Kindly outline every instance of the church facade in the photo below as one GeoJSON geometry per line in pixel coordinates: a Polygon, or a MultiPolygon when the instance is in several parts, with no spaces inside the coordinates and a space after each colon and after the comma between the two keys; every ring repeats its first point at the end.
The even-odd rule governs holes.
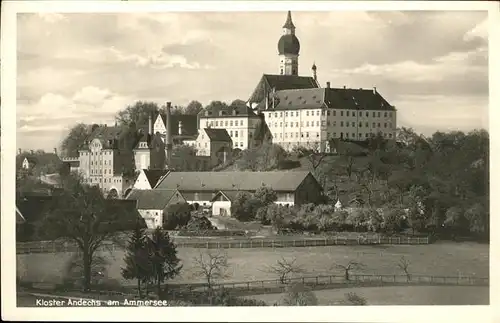
{"type": "Polygon", "coordinates": [[[283,29],[283,33],[278,42],[279,74],[264,74],[248,100],[246,104],[254,110],[263,114],[272,135],[273,142],[282,146],[287,150],[300,146],[323,151],[329,151],[329,143],[331,139],[362,141],[376,135],[380,135],[388,140],[395,139],[397,119],[397,110],[375,89],[351,89],[344,86],[339,88],[331,87],[330,82],[326,82],[326,87],[321,87],[317,79],[317,67],[315,63],[311,67],[312,76],[298,76],[300,45],[299,40],[295,34],[296,29],[289,10],[283,29]]]}

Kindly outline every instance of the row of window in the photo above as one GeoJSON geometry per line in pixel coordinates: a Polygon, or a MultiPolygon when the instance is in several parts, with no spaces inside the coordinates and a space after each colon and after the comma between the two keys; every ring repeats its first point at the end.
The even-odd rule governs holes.
{"type": "Polygon", "coordinates": [[[89,183],[98,183],[102,182],[107,183],[113,183],[118,184],[116,183],[121,183],[121,179],[111,178],[89,177],[91,178],[86,179],[83,180],[89,183]]]}
{"type": "MultiPolygon", "coordinates": [[[[299,138],[299,132],[294,132],[296,133],[291,132],[293,133],[284,133],[284,137],[282,133],[274,133],[274,138],[279,139],[277,138],[283,139],[283,136],[285,139],[290,138],[299,138]]],[[[313,134],[312,132],[310,137],[309,132],[301,132],[300,135],[301,138],[309,138],[314,136],[314,132],[313,134]]],[[[374,133],[362,133],[358,133],[358,137],[360,138],[364,137],[367,138],[374,133]]],[[[334,132],[332,133],[328,132],[327,134],[327,138],[336,138],[338,133],[334,132]],[[330,134],[332,134],[332,137],[330,137],[330,134]]],[[[388,138],[392,138],[392,133],[383,133],[383,137],[388,138]]],[[[344,134],[346,138],[349,138],[349,133],[345,133],[341,132],[339,136],[344,136],[344,134]]],[[[316,138],[320,138],[320,133],[316,131],[316,138]]],[[[351,138],[356,138],[356,133],[352,133],[351,138]]]]}
{"type": "Polygon", "coordinates": [[[97,156],[100,155],[98,156],[105,155],[111,155],[112,153],[112,151],[106,151],[96,152],[90,151],[92,152],[80,152],[81,155],[88,155],[95,156],[93,155],[97,156]]]}
{"type": "MultiPolygon", "coordinates": [[[[91,167],[93,165],[103,165],[103,160],[91,160],[90,163],[91,167]]],[[[104,165],[112,165],[112,161],[111,160],[107,161],[109,160],[104,160],[104,165]]]]}
{"type": "Polygon", "coordinates": [[[206,124],[207,128],[210,124],[210,126],[214,126],[215,124],[215,127],[222,126],[228,127],[226,126],[244,126],[244,121],[242,120],[234,120],[235,121],[231,120],[229,121],[227,120],[223,121],[207,121],[206,124]]]}
{"type": "MultiPolygon", "coordinates": [[[[332,122],[328,120],[328,121],[323,120],[322,122],[321,120],[321,126],[329,126],[333,125],[335,127],[337,126],[337,122],[335,121],[332,122]]],[[[312,127],[316,125],[318,128],[320,125],[320,121],[316,121],[316,123],[313,121],[310,122],[306,120],[305,125],[307,127],[311,126],[312,127]]],[[[295,123],[295,127],[299,127],[299,122],[289,122],[291,123],[285,122],[284,124],[286,129],[290,124],[291,129],[292,128],[293,128],[295,123]]],[[[372,128],[381,127],[381,122],[377,123],[373,122],[372,124],[372,128]]],[[[388,128],[386,127],[392,128],[392,123],[384,123],[384,128],[388,128]]],[[[279,123],[275,122],[274,124],[270,123],[271,128],[272,126],[277,127],[279,123]]],[[[356,122],[351,122],[352,127],[356,127],[356,122]]],[[[340,121],[340,127],[344,126],[344,121],[340,121]]],[[[345,125],[348,128],[350,123],[346,120],[345,125]]],[[[369,128],[369,122],[365,122],[365,127],[369,128]]],[[[359,127],[362,128],[363,126],[363,122],[359,122],[359,127]]],[[[304,123],[302,120],[300,123],[301,127],[303,127],[304,123]]],[[[281,127],[283,126],[283,122],[280,122],[279,125],[281,127]]]]}
{"type": "MultiPolygon", "coordinates": [[[[336,116],[336,110],[324,110],[319,110],[313,111],[306,110],[306,116],[314,116],[314,115],[318,116],[323,115],[324,117],[326,111],[326,115],[330,116],[331,115],[336,116]]],[[[279,112],[269,112],[267,114],[268,118],[272,118],[274,113],[274,117],[277,118],[279,113],[279,117],[283,117],[283,111],[279,112]]],[[[285,111],[285,117],[289,117],[289,112],[291,117],[296,116],[297,118],[299,115],[299,111],[285,111]],[[294,113],[295,112],[295,116],[294,113]]],[[[345,116],[351,116],[356,117],[356,111],[345,110],[345,116]]],[[[366,111],[359,111],[358,114],[359,117],[362,117],[364,112],[366,117],[370,117],[370,112],[366,111]]],[[[381,117],[383,113],[372,111],[372,117],[381,117]]],[[[392,117],[392,111],[385,111],[383,114],[384,117],[392,117]]],[[[340,110],[340,116],[344,116],[344,110],[340,110]]]]}
{"type": "Polygon", "coordinates": [[[112,171],[110,168],[109,170],[107,169],[101,170],[103,169],[91,169],[90,174],[91,172],[91,176],[92,175],[107,174],[112,175],[112,171]]]}

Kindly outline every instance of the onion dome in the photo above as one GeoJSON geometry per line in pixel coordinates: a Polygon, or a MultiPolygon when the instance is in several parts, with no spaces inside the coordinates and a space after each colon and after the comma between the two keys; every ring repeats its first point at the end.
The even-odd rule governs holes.
{"type": "Polygon", "coordinates": [[[284,35],[279,39],[278,46],[278,50],[280,55],[287,54],[291,54],[298,55],[300,50],[300,44],[298,39],[295,35],[291,34],[286,34],[288,35],[284,35]]]}

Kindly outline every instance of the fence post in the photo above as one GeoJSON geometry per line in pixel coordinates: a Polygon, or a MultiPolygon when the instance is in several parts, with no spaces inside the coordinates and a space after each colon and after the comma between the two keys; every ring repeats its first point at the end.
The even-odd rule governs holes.
{"type": "Polygon", "coordinates": [[[381,239],[380,234],[378,238],[378,243],[381,244],[381,239]]]}
{"type": "Polygon", "coordinates": [[[396,282],[396,275],[394,275],[394,282],[396,282]]]}
{"type": "Polygon", "coordinates": [[[264,242],[265,241],[261,240],[261,245],[263,249],[264,246],[264,242]]]}
{"type": "Polygon", "coordinates": [[[305,283],[305,279],[306,278],[302,277],[302,282],[303,286],[305,283]]]}
{"type": "Polygon", "coordinates": [[[318,278],[320,277],[316,276],[316,285],[319,285],[318,278]]]}
{"type": "Polygon", "coordinates": [[[338,238],[339,237],[335,236],[335,245],[339,244],[338,243],[338,238]]]}
{"type": "Polygon", "coordinates": [[[274,248],[274,240],[272,240],[271,243],[272,248],[274,248]]]}
{"type": "Polygon", "coordinates": [[[401,244],[401,237],[398,237],[398,244],[401,244]]]}
{"type": "Polygon", "coordinates": [[[332,283],[332,277],[330,274],[329,279],[331,285],[332,283]]]}
{"type": "Polygon", "coordinates": [[[253,248],[253,242],[254,241],[250,240],[250,248],[253,248]]]}
{"type": "Polygon", "coordinates": [[[209,249],[209,243],[207,240],[206,244],[206,248],[209,249]]]}
{"type": "Polygon", "coordinates": [[[247,282],[247,289],[250,290],[250,282],[247,282]]]}
{"type": "Polygon", "coordinates": [[[412,244],[410,242],[410,237],[408,237],[408,244],[412,244]]]}
{"type": "Polygon", "coordinates": [[[296,241],[294,238],[293,243],[293,247],[297,246],[296,245],[296,241]]]}

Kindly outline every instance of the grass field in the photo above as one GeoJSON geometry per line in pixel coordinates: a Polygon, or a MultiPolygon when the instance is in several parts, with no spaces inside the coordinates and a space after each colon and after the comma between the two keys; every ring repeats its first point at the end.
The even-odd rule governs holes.
{"type": "MultiPolygon", "coordinates": [[[[314,293],[318,300],[318,305],[339,305],[340,301],[344,299],[346,293],[353,292],[367,300],[368,305],[489,305],[489,287],[460,286],[406,286],[404,287],[370,287],[329,290],[315,291],[314,293]]],[[[269,294],[265,295],[257,295],[249,296],[248,298],[261,300],[270,305],[281,301],[283,294],[269,294]]]]}
{"type": "MultiPolygon", "coordinates": [[[[323,275],[340,274],[339,270],[330,270],[333,264],[347,264],[351,259],[365,264],[367,268],[357,273],[376,274],[403,274],[396,265],[402,255],[411,262],[409,269],[411,274],[456,276],[460,275],[484,277],[489,277],[489,246],[484,244],[470,243],[436,243],[429,245],[406,246],[402,245],[386,246],[340,246],[301,248],[263,249],[226,249],[230,266],[228,271],[229,277],[224,281],[238,281],[276,279],[277,277],[265,271],[267,265],[272,265],[282,257],[289,259],[296,257],[297,263],[303,267],[306,272],[300,275],[323,275]]],[[[66,253],[46,254],[17,254],[17,273],[21,280],[35,282],[61,282],[66,266],[72,254],[66,253]]],[[[193,259],[198,253],[198,249],[184,248],[178,248],[178,255],[184,265],[180,275],[172,281],[178,283],[201,282],[201,278],[193,277],[193,259]]],[[[102,253],[108,262],[107,271],[107,277],[122,281],[120,270],[123,264],[124,251],[116,251],[112,253],[102,253]]]]}

